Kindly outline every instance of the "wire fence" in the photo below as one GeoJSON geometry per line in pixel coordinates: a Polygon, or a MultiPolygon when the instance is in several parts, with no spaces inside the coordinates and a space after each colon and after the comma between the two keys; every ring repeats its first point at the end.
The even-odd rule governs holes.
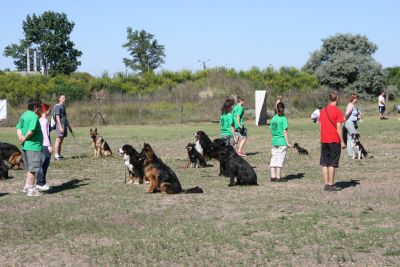
{"type": "MultiPolygon", "coordinates": [[[[175,92],[165,93],[162,94],[112,95],[105,97],[97,97],[93,99],[71,102],[66,104],[68,118],[72,125],[77,126],[122,125],[171,124],[177,124],[203,122],[215,122],[219,120],[222,105],[226,98],[231,97],[235,97],[235,95],[220,95],[209,92],[202,92],[198,94],[185,95],[184,93],[175,92]]],[[[320,106],[325,106],[328,102],[328,97],[327,92],[307,93],[291,92],[280,95],[285,106],[285,113],[288,118],[308,117],[314,109],[320,106]]],[[[9,106],[7,119],[0,123],[0,127],[14,127],[17,123],[20,116],[26,108],[23,106],[9,106]]],[[[255,96],[254,92],[239,95],[245,99],[246,117],[247,120],[254,120],[255,116],[255,96]]],[[[267,89],[266,107],[267,105],[267,117],[271,117],[274,113],[274,107],[278,94],[274,93],[269,93],[267,89]]],[[[361,100],[359,106],[362,110],[367,111],[370,102],[361,100]]],[[[346,105],[348,101],[342,100],[340,105],[346,105]]]]}

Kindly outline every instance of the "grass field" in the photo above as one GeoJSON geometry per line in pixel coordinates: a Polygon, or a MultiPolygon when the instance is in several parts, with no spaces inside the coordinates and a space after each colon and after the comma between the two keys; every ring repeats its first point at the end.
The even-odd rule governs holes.
{"type": "MultiPolygon", "coordinates": [[[[336,180],[343,189],[339,192],[324,192],[319,161],[319,126],[305,119],[289,120],[289,138],[309,150],[310,156],[301,156],[294,150],[289,151],[283,172],[289,181],[285,183],[269,183],[270,132],[267,127],[253,127],[249,121],[249,141],[244,150],[251,155],[246,158],[256,169],[260,186],[246,187],[228,187],[228,178],[218,177],[218,163],[211,160],[212,167],[201,169],[183,169],[187,156],[184,146],[193,140],[193,132],[204,129],[211,137],[217,137],[218,125],[209,123],[199,124],[152,126],[109,126],[98,129],[114,151],[125,143],[131,144],[138,150],[148,141],[157,153],[177,174],[184,188],[201,186],[205,194],[190,194],[170,195],[145,193],[146,185],[124,185],[124,166],[120,157],[94,159],[89,137],[89,128],[79,128],[75,130],[80,147],[70,137],[66,139],[63,150],[68,160],[51,162],[47,180],[54,189],[42,197],[28,198],[21,192],[24,182],[24,171],[10,171],[14,178],[0,181],[0,242],[2,246],[0,266],[269,266],[399,266],[400,262],[400,122],[394,117],[384,122],[375,117],[366,118],[360,125],[361,141],[373,157],[359,161],[349,159],[343,152],[336,180]]],[[[17,140],[14,128],[1,128],[0,141],[15,144],[17,140]]]]}

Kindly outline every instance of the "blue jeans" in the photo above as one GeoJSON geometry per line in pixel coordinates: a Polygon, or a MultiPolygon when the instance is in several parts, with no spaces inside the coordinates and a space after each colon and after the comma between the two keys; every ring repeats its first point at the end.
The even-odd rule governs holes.
{"type": "Polygon", "coordinates": [[[47,146],[43,146],[42,148],[41,157],[41,166],[38,172],[37,173],[37,185],[38,185],[42,186],[46,184],[46,176],[48,168],[50,164],[51,155],[48,150],[48,148],[47,146]]]}

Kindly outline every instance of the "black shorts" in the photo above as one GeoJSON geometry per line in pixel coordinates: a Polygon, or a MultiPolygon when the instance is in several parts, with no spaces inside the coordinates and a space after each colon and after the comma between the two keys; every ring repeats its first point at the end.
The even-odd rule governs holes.
{"type": "Polygon", "coordinates": [[[385,110],[385,106],[379,106],[379,113],[384,113],[386,109],[385,110]]]}
{"type": "Polygon", "coordinates": [[[328,166],[339,167],[339,162],[341,151],[341,147],[339,143],[321,143],[321,150],[320,165],[324,166],[328,166]]]}

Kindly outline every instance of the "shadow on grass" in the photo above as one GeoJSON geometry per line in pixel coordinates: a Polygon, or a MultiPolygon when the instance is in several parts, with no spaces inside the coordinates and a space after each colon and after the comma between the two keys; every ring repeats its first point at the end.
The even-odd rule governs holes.
{"type": "Polygon", "coordinates": [[[289,181],[290,180],[298,179],[302,179],[304,177],[304,173],[299,173],[295,174],[292,174],[285,177],[285,179],[289,181]]]}
{"type": "Polygon", "coordinates": [[[349,181],[343,181],[337,182],[336,181],[335,186],[342,188],[340,189],[343,189],[351,187],[355,187],[360,184],[359,180],[353,180],[353,179],[349,181]]]}
{"type": "Polygon", "coordinates": [[[2,197],[10,194],[8,193],[0,193],[0,197],[2,197]]]}
{"type": "Polygon", "coordinates": [[[52,186],[48,192],[47,190],[47,194],[53,194],[61,192],[66,190],[75,189],[82,186],[88,185],[88,183],[81,183],[86,180],[91,180],[89,179],[74,179],[72,180],[71,180],[56,186],[52,186]]]}

